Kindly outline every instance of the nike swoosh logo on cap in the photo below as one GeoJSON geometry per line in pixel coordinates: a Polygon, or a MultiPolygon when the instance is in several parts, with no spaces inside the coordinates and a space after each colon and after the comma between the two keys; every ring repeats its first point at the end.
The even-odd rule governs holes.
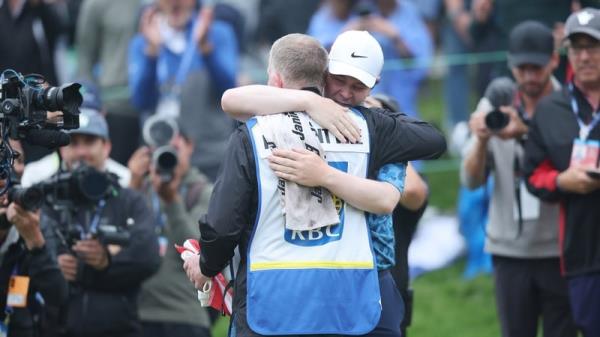
{"type": "Polygon", "coordinates": [[[356,56],[355,52],[352,52],[351,57],[356,58],[367,58],[367,56],[357,55],[356,56]]]}

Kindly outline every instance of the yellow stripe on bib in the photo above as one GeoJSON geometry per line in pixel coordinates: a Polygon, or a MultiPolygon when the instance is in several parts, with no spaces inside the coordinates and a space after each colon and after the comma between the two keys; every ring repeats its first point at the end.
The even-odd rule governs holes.
{"type": "Polygon", "coordinates": [[[299,261],[281,262],[266,262],[252,263],[250,267],[250,271],[277,269],[307,269],[311,268],[326,269],[372,269],[374,266],[372,261],[364,262],[318,261],[299,261]]]}

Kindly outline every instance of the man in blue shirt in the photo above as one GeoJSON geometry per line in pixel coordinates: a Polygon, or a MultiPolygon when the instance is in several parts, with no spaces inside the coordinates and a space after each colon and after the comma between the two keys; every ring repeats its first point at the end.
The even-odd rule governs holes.
{"type": "Polygon", "coordinates": [[[178,115],[179,111],[170,103],[178,101],[179,91],[190,73],[203,69],[207,70],[215,86],[216,96],[235,85],[236,79],[238,52],[236,38],[232,27],[221,21],[211,21],[196,15],[194,0],[187,0],[180,6],[165,0],[160,0],[157,4],[146,9],[142,15],[140,25],[140,32],[131,40],[129,54],[129,85],[131,89],[133,104],[140,110],[170,114],[178,115]],[[210,27],[207,34],[201,33],[210,27]]]}

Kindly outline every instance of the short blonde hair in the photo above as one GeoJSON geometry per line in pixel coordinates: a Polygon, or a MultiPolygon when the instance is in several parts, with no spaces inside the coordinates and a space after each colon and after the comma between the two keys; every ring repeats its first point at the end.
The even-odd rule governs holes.
{"type": "Polygon", "coordinates": [[[326,70],[328,61],[328,56],[327,52],[316,39],[307,35],[295,33],[283,36],[273,43],[270,51],[269,60],[269,69],[277,72],[287,84],[299,86],[313,86],[322,89],[323,85],[324,74],[326,70]]]}

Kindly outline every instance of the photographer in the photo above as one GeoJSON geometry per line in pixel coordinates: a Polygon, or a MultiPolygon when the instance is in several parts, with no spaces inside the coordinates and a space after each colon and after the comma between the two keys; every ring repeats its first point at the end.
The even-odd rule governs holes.
{"type": "MultiPolygon", "coordinates": [[[[42,209],[41,221],[48,247],[58,256],[58,263],[64,276],[69,282],[69,300],[64,312],[66,336],[138,336],[140,332],[136,300],[142,282],[158,269],[159,263],[157,241],[154,231],[154,221],[142,196],[127,188],[120,189],[112,179],[103,179],[110,181],[109,187],[99,200],[87,200],[69,191],[60,202],[55,202],[42,209]],[[94,231],[72,231],[79,228],[97,228],[129,233],[127,242],[112,243],[103,235],[93,235],[94,231]]],[[[106,163],[111,149],[107,125],[104,117],[89,109],[80,117],[80,128],[71,131],[71,144],[65,148],[70,152],[72,167],[90,167],[96,170],[96,177],[106,177],[106,163]]],[[[72,173],[74,180],[81,181],[86,177],[76,176],[76,168],[72,173]]]]}
{"type": "MultiPolygon", "coordinates": [[[[145,146],[138,149],[129,160],[128,166],[132,173],[131,188],[143,192],[152,210],[152,214],[157,220],[156,231],[159,235],[160,252],[162,263],[158,273],[143,284],[139,299],[139,311],[145,337],[169,337],[210,336],[210,323],[207,310],[201,306],[195,295],[196,291],[193,285],[189,281],[181,267],[182,263],[179,253],[174,249],[174,244],[182,244],[186,239],[198,237],[200,233],[196,224],[198,218],[207,211],[212,188],[207,178],[195,168],[190,166],[191,156],[194,150],[194,143],[181,129],[181,125],[173,124],[178,130],[171,129],[171,136],[166,145],[176,154],[176,165],[172,167],[162,167],[161,158],[156,154],[171,155],[158,149],[145,146]]],[[[153,120],[149,119],[144,127],[144,131],[151,124],[153,120]]],[[[170,125],[162,120],[154,119],[159,124],[170,125]]],[[[147,139],[147,143],[157,143],[147,139]]]]}
{"type": "Polygon", "coordinates": [[[485,185],[489,174],[493,174],[494,184],[487,228],[485,249],[493,255],[495,290],[498,314],[503,336],[533,337],[537,335],[538,319],[542,316],[544,336],[576,336],[569,308],[566,285],[559,272],[558,245],[558,206],[542,202],[528,193],[523,181],[523,143],[528,131],[528,124],[540,99],[561,88],[551,75],[557,65],[558,57],[554,50],[552,31],[539,22],[527,21],[516,26],[510,34],[508,64],[517,84],[506,78],[495,79],[488,87],[469,123],[472,133],[461,168],[461,180],[469,189],[485,185]]]}
{"type": "MultiPolygon", "coordinates": [[[[52,324],[56,322],[56,317],[51,315],[67,299],[67,285],[55,261],[46,248],[45,241],[39,226],[39,215],[25,210],[14,202],[8,203],[7,194],[0,196],[0,265],[0,293],[8,295],[11,301],[7,301],[7,295],[0,296],[0,307],[5,308],[0,313],[0,326],[7,336],[25,336],[52,335],[56,332],[52,324]],[[25,282],[23,292],[18,289],[25,282]]],[[[13,167],[15,175],[19,178],[23,171],[23,157],[20,156],[13,167]]],[[[11,140],[11,146],[22,154],[22,149],[19,143],[11,140]]],[[[0,184],[4,188],[4,179],[0,184]]]]}

